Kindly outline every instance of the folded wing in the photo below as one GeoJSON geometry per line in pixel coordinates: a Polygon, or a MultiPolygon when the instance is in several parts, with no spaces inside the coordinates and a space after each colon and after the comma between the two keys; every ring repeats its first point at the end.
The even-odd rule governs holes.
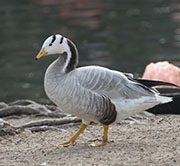
{"type": "Polygon", "coordinates": [[[76,74],[75,74],[78,80],[80,85],[88,90],[89,90],[100,95],[104,95],[110,98],[111,99],[118,99],[116,98],[123,99],[127,99],[139,98],[143,96],[154,96],[156,92],[152,89],[142,84],[135,80],[134,80],[132,76],[129,80],[130,75],[124,74],[123,73],[101,67],[97,67],[93,66],[94,67],[85,67],[78,69],[77,68],[76,74]]]}

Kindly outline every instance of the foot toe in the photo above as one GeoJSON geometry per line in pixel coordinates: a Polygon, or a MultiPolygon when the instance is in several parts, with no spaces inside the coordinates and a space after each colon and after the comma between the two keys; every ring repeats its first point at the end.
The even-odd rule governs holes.
{"type": "Polygon", "coordinates": [[[91,146],[103,146],[109,143],[108,141],[106,142],[101,141],[103,142],[96,144],[91,144],[91,146]]]}
{"type": "Polygon", "coordinates": [[[77,144],[76,143],[75,141],[68,141],[63,143],[57,144],[55,145],[57,146],[61,146],[66,147],[73,144],[77,144]]]}

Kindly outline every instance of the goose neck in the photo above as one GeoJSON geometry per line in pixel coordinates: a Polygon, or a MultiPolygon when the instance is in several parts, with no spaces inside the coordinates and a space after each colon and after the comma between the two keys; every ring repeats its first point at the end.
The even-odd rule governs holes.
{"type": "Polygon", "coordinates": [[[75,45],[72,41],[68,40],[67,41],[67,47],[68,45],[67,49],[63,55],[64,63],[63,69],[64,73],[67,73],[73,70],[77,67],[78,61],[78,53],[77,49],[75,45]]]}

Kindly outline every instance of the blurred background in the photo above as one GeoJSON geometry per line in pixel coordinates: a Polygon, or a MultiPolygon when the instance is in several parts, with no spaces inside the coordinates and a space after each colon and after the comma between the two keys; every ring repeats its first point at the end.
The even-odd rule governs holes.
{"type": "Polygon", "coordinates": [[[138,76],[142,75],[146,65],[152,62],[162,61],[166,60],[180,67],[180,2],[177,0],[0,0],[0,101],[8,102],[19,99],[29,99],[44,103],[49,103],[44,91],[43,84],[43,79],[45,71],[48,66],[56,57],[54,56],[44,58],[35,62],[35,57],[39,51],[44,40],[49,36],[53,34],[59,33],[69,38],[75,43],[79,50],[80,60],[79,66],[90,65],[99,65],[125,72],[131,72],[138,76]]]}

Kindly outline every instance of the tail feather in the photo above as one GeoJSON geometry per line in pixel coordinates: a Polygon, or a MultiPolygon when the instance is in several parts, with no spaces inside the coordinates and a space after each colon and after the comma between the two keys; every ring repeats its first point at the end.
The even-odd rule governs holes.
{"type": "Polygon", "coordinates": [[[173,98],[172,97],[158,96],[157,97],[158,101],[162,104],[170,102],[174,101],[173,100],[173,98]]]}

